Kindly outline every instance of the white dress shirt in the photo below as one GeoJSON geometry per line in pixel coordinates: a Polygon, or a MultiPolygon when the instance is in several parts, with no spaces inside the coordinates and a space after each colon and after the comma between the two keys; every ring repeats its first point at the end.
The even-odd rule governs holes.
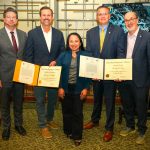
{"type": "Polygon", "coordinates": [[[14,32],[15,39],[16,39],[17,46],[19,49],[19,43],[17,33],[15,28],[13,31],[11,31],[5,26],[6,31],[13,46],[12,37],[10,36],[12,36],[10,32],[14,32]]]}
{"type": "Polygon", "coordinates": [[[133,35],[130,35],[128,32],[127,39],[127,53],[126,58],[132,58],[132,55],[135,43],[139,30],[139,27],[133,35]]]}
{"type": "Polygon", "coordinates": [[[51,49],[52,35],[52,28],[50,28],[49,32],[44,32],[44,28],[43,30],[42,25],[41,27],[43,32],[46,43],[49,51],[49,53],[51,49]]]}

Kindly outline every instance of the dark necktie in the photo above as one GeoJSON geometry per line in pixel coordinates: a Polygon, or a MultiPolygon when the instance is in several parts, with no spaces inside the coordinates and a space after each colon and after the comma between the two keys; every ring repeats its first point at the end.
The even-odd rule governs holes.
{"type": "Polygon", "coordinates": [[[11,34],[12,41],[14,49],[15,49],[15,50],[17,54],[18,50],[16,39],[14,35],[14,32],[10,32],[11,34]]]}

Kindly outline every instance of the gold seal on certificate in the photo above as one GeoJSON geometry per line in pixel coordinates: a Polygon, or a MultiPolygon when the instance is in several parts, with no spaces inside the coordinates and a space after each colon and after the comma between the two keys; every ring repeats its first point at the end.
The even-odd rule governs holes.
{"type": "Polygon", "coordinates": [[[111,80],[132,80],[132,59],[102,59],[90,57],[84,56],[80,56],[80,63],[79,76],[82,77],[90,78],[94,79],[111,80]]]}
{"type": "Polygon", "coordinates": [[[59,66],[41,66],[26,62],[25,61],[17,60],[16,63],[13,79],[13,81],[27,84],[35,86],[53,87],[58,87],[59,85],[61,71],[61,67],[59,66]]]}
{"type": "Polygon", "coordinates": [[[105,59],[105,67],[104,76],[104,80],[118,80],[116,79],[123,80],[132,80],[132,59],[105,59]]]}

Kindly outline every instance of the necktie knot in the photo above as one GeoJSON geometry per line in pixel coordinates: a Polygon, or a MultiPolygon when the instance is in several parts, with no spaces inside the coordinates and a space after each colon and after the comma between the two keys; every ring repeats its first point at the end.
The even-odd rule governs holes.
{"type": "Polygon", "coordinates": [[[12,34],[10,35],[14,35],[14,32],[13,31],[9,32],[12,34]]]}

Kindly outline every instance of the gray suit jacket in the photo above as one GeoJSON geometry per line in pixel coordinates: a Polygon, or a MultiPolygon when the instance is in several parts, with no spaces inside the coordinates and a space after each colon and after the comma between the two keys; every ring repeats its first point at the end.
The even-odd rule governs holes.
{"type": "Polygon", "coordinates": [[[17,33],[19,44],[19,48],[17,55],[12,45],[8,35],[5,29],[6,28],[2,28],[1,30],[0,28],[0,80],[2,81],[2,85],[5,86],[10,86],[12,83],[12,81],[16,59],[22,59],[23,57],[24,52],[24,48],[27,36],[26,33],[18,29],[17,28],[17,33]]]}

